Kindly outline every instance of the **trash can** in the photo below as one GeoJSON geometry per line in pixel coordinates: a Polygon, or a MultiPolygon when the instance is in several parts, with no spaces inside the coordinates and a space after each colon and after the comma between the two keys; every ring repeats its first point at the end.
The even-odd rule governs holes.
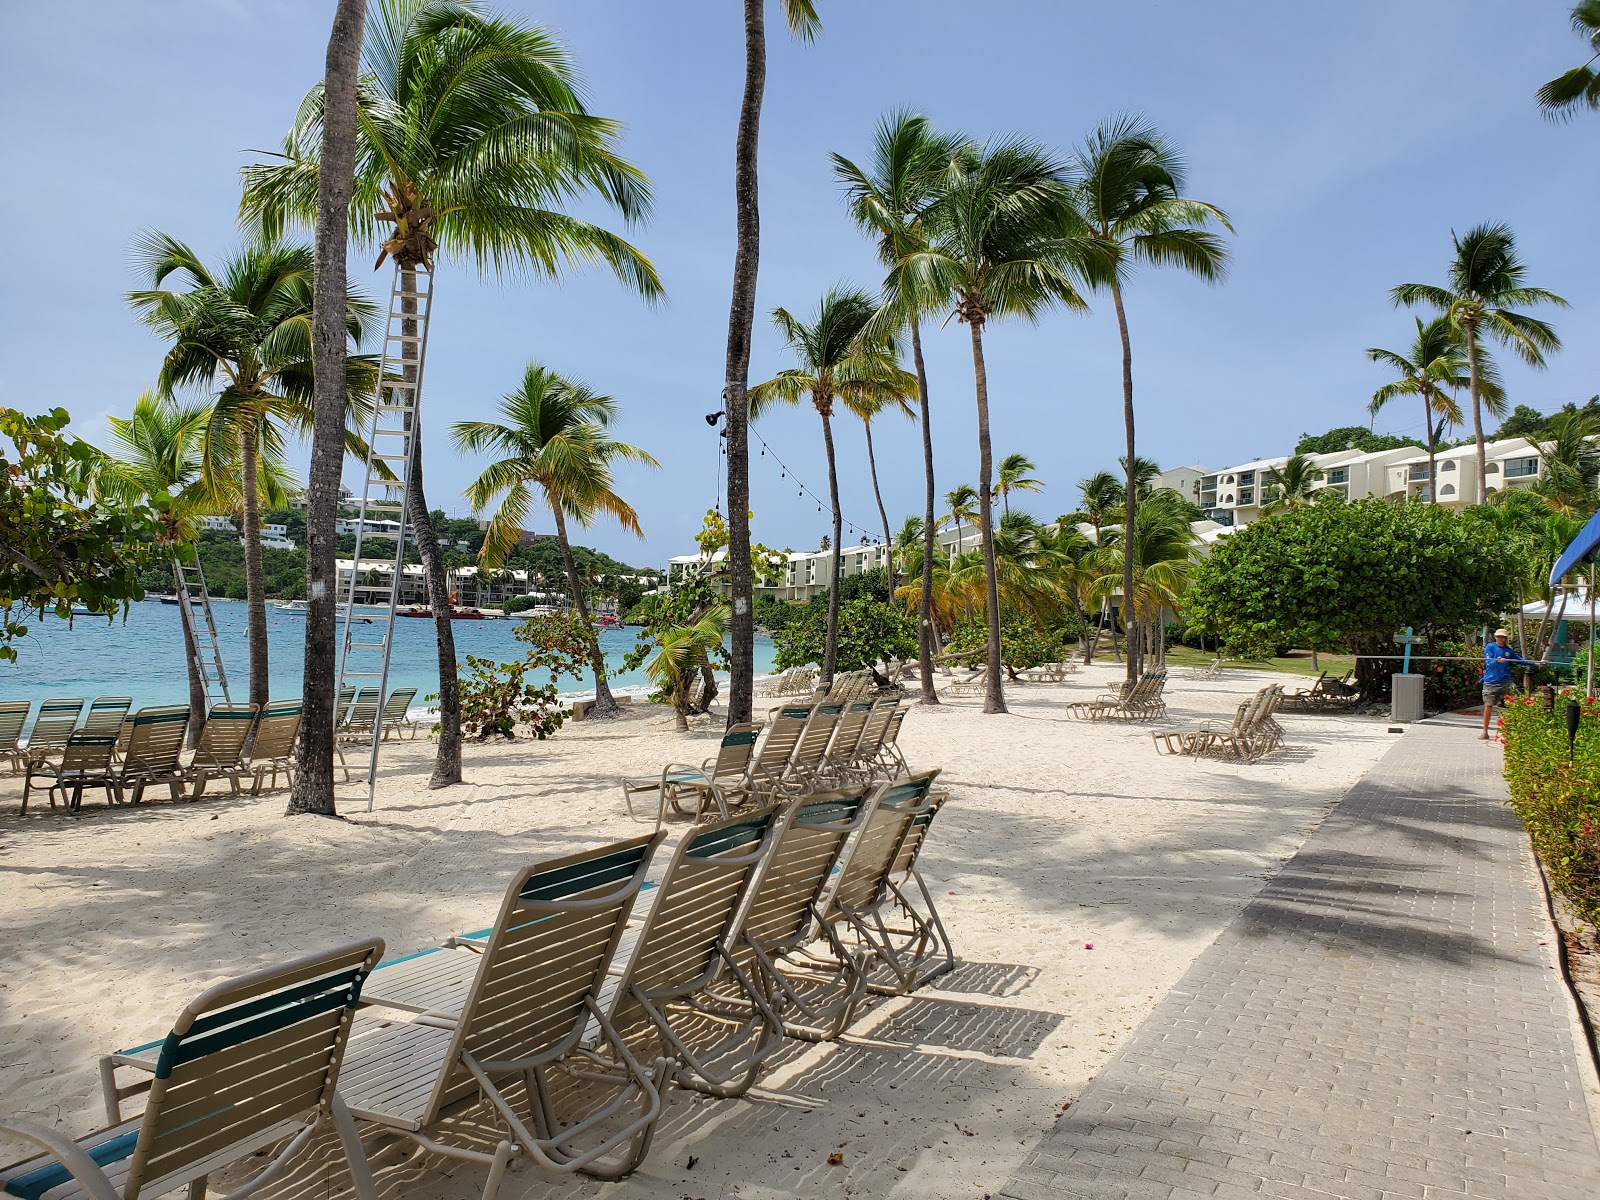
{"type": "Polygon", "coordinates": [[[1392,694],[1391,721],[1406,723],[1420,721],[1424,716],[1424,690],[1425,676],[1418,674],[1394,673],[1391,678],[1392,694]]]}

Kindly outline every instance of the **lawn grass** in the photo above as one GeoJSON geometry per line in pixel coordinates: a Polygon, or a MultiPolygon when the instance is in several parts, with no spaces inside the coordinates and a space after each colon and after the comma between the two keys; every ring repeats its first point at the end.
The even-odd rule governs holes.
{"type": "MultiPolygon", "coordinates": [[[[1354,668],[1356,659],[1353,655],[1319,654],[1317,667],[1313,669],[1310,651],[1292,650],[1288,656],[1264,661],[1222,660],[1224,669],[1266,670],[1314,677],[1326,670],[1331,677],[1338,678],[1354,668]]],[[[1215,653],[1184,646],[1173,646],[1167,650],[1167,661],[1171,666],[1196,667],[1209,665],[1215,658],[1215,653]]]]}

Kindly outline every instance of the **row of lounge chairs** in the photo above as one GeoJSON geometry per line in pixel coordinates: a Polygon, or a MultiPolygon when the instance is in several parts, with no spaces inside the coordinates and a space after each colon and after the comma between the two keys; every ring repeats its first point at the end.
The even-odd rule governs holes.
{"type": "Polygon", "coordinates": [[[757,694],[770,697],[793,696],[805,696],[810,694],[815,687],[818,673],[815,667],[792,667],[775,676],[770,676],[758,685],[757,694]]]}
{"type": "MultiPolygon", "coordinates": [[[[1034,683],[1064,683],[1067,676],[1078,671],[1077,663],[1069,661],[1060,661],[1019,669],[1005,668],[1007,679],[1013,682],[1034,683]]],[[[986,691],[988,674],[985,665],[970,668],[965,676],[952,680],[941,689],[942,694],[949,697],[980,695],[986,691]]]]}
{"type": "Polygon", "coordinates": [[[699,820],[731,814],[739,808],[799,797],[823,789],[887,779],[908,770],[897,744],[905,714],[900,695],[883,695],[875,699],[783,705],[771,710],[768,722],[736,725],[724,734],[717,754],[699,765],[668,763],[658,776],[626,777],[620,782],[629,813],[635,820],[649,820],[634,808],[634,796],[657,792],[656,825],[664,820],[669,804],[675,812],[699,820]]]}
{"type": "Polygon", "coordinates": [[[1275,684],[1262,688],[1252,698],[1240,703],[1231,722],[1206,721],[1186,728],[1151,731],[1158,753],[1181,754],[1195,756],[1210,753],[1226,753],[1236,759],[1253,762],[1281,746],[1284,732],[1273,716],[1283,699],[1283,687],[1275,684]]]}
{"type": "Polygon", "coordinates": [[[1072,718],[1086,720],[1154,720],[1163,717],[1167,710],[1163,694],[1167,679],[1166,667],[1157,667],[1146,671],[1132,684],[1125,682],[1091,700],[1066,704],[1067,715],[1072,718]]]}
{"type": "Polygon", "coordinates": [[[1315,712],[1346,711],[1354,708],[1361,698],[1360,690],[1352,682],[1354,673],[1353,669],[1340,678],[1331,678],[1325,670],[1309,689],[1302,689],[1280,697],[1279,706],[1283,711],[1300,712],[1315,712]]]}
{"type": "Polygon", "coordinates": [[[430,1151],[486,1169],[482,1195],[492,1200],[513,1160],[528,1159],[550,1177],[620,1178],[642,1164],[673,1085],[724,1098],[744,1095],[787,1037],[824,1042],[846,1030],[867,993],[903,995],[955,966],[954,952],[916,864],[939,806],[929,772],[869,787],[863,784],[697,826],[681,840],[654,887],[645,881],[665,831],[527,866],[516,874],[492,927],[384,965],[382,939],[365,939],[208,989],[182,1012],[167,1036],[100,1061],[108,1127],[78,1140],[19,1120],[0,1119],[0,1130],[39,1144],[47,1153],[0,1170],[0,1190],[25,1197],[129,1198],[183,1188],[203,1196],[208,1174],[280,1145],[245,1191],[281,1175],[319,1129],[337,1133],[359,1200],[377,1196],[358,1122],[387,1139],[377,1154],[430,1151]],[[122,1103],[142,1092],[143,1114],[125,1120],[122,1103]]]}

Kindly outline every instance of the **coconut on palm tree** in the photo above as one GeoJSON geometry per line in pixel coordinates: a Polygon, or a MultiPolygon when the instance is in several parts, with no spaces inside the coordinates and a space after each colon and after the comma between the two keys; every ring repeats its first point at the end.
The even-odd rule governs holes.
{"type": "Polygon", "coordinates": [[[1460,337],[1466,351],[1477,464],[1477,502],[1481,504],[1487,496],[1486,461],[1482,414],[1485,405],[1487,368],[1483,344],[1485,337],[1509,347],[1528,365],[1541,370],[1546,364],[1546,354],[1559,349],[1561,342],[1551,325],[1516,309],[1543,303],[1567,308],[1567,302],[1556,293],[1526,285],[1526,266],[1517,255],[1513,231],[1505,224],[1481,224],[1461,236],[1451,233],[1455,254],[1448,272],[1447,285],[1401,284],[1390,290],[1395,306],[1427,305],[1439,309],[1460,337]]]}
{"type": "MultiPolygon", "coordinates": [[[[133,254],[150,285],[126,297],[145,324],[169,345],[157,381],[163,394],[188,386],[212,396],[201,441],[201,476],[212,495],[237,495],[242,519],[249,656],[249,702],[263,707],[270,698],[265,591],[261,560],[260,517],[263,492],[270,503],[284,504],[282,459],[287,435],[308,433],[313,429],[312,293],[313,255],[309,247],[264,241],[244,248],[212,269],[190,247],[166,234],[152,231],[138,240],[133,254]],[[165,285],[175,278],[184,282],[182,291],[165,285]]],[[[350,356],[345,369],[346,422],[358,425],[369,408],[376,381],[377,364],[370,356],[350,356]]],[[[349,293],[344,327],[350,340],[358,344],[374,310],[366,300],[349,293]]],[[[346,433],[349,449],[362,447],[353,428],[346,433]]]]}
{"type": "MultiPolygon", "coordinates": [[[[1124,527],[1134,528],[1139,492],[1134,472],[1137,462],[1131,340],[1124,302],[1124,290],[1134,265],[1177,266],[1208,281],[1218,282],[1225,273],[1229,250],[1212,227],[1233,231],[1225,213],[1218,207],[1183,196],[1187,173],[1180,153],[1150,124],[1139,117],[1121,116],[1101,124],[1075,153],[1074,166],[1081,179],[1081,209],[1093,235],[1111,251],[1096,278],[1111,294],[1121,342],[1125,448],[1124,527]]],[[[1145,647],[1132,642],[1127,659],[1127,677],[1130,682],[1139,676],[1145,647]]],[[[1124,562],[1124,595],[1133,590],[1135,565],[1131,558],[1124,562]]]]}
{"type": "MultiPolygon", "coordinates": [[[[599,517],[610,517],[628,532],[643,537],[636,513],[614,490],[613,463],[627,461],[656,465],[656,460],[640,448],[611,438],[609,428],[618,407],[614,399],[536,363],[529,363],[520,387],[502,399],[499,422],[470,421],[453,424],[451,433],[458,449],[497,456],[465,492],[476,513],[481,513],[499,498],[478,558],[485,568],[498,569],[515,549],[537,499],[541,497],[551,512],[573,606],[583,624],[591,628],[583,581],[574,559],[567,526],[569,518],[586,527],[599,517]]],[[[604,655],[595,636],[590,651],[596,686],[595,714],[611,717],[620,711],[609,689],[604,655]]]]}
{"type": "Polygon", "coordinates": [[[964,528],[973,524],[976,519],[978,498],[977,491],[971,485],[961,484],[947,493],[945,499],[948,510],[945,518],[957,535],[957,555],[964,552],[964,528]]]}
{"type": "MultiPolygon", "coordinates": [[[[418,275],[432,276],[437,252],[467,261],[494,278],[526,272],[555,279],[569,263],[607,265],[626,286],[646,297],[659,297],[662,286],[650,261],[619,235],[562,211],[574,198],[595,197],[631,223],[647,215],[651,196],[643,173],[615,152],[620,123],[587,111],[575,62],[549,32],[533,24],[489,14],[470,0],[377,0],[369,13],[358,97],[358,143],[350,224],[354,239],[380,247],[378,265],[392,258],[404,315],[401,375],[415,390],[422,376],[421,350],[434,305],[418,306],[418,275]]],[[[438,646],[440,737],[431,787],[461,781],[459,699],[448,581],[428,512],[422,477],[422,438],[413,436],[405,514],[423,560],[438,646]]],[[[320,165],[323,94],[320,85],[306,96],[279,161],[245,168],[244,212],[270,233],[291,219],[314,219],[320,165]]]]}
{"type": "Polygon", "coordinates": [[[1569,21],[1574,32],[1584,40],[1590,53],[1586,61],[1541,86],[1536,93],[1536,100],[1547,116],[1557,120],[1571,118],[1581,106],[1593,110],[1600,109],[1600,74],[1595,69],[1596,62],[1600,60],[1600,0],[1582,0],[1571,9],[1569,21]]]}
{"type": "MultiPolygon", "coordinates": [[[[832,155],[836,178],[843,184],[851,217],[863,232],[876,240],[880,261],[890,270],[885,288],[892,321],[905,323],[909,336],[921,418],[925,509],[923,519],[922,596],[932,597],[932,572],[936,553],[936,494],[929,389],[920,333],[920,319],[939,305],[940,297],[920,295],[913,279],[900,269],[910,254],[925,247],[924,213],[935,196],[941,174],[956,151],[967,142],[963,136],[936,133],[926,117],[905,109],[886,115],[875,131],[871,157],[863,167],[837,154],[832,155]]],[[[933,675],[934,634],[931,610],[925,610],[919,620],[919,672],[922,703],[938,704],[933,675]]]]}
{"type": "Polygon", "coordinates": [[[749,404],[753,420],[775,403],[795,404],[808,398],[821,420],[829,483],[829,501],[832,518],[830,584],[822,675],[823,682],[831,682],[836,664],[841,563],[842,514],[832,424],[834,401],[851,395],[858,404],[902,400],[914,392],[916,380],[899,367],[893,341],[870,334],[868,328],[879,308],[875,299],[864,291],[840,285],[825,293],[809,320],[802,321],[783,308],[773,310],[773,319],[799,363],[749,390],[749,404]]]}
{"type": "MultiPolygon", "coordinates": [[[[745,72],[735,151],[736,245],[726,348],[723,400],[727,438],[728,566],[732,613],[728,724],[748,723],[752,719],[754,694],[754,575],[749,520],[749,359],[754,327],[760,237],[758,181],[759,129],[766,75],[765,0],[744,0],[745,72]]],[[[812,0],[780,0],[790,33],[804,41],[812,40],[821,27],[812,0]]]]}
{"type": "Polygon", "coordinates": [[[1404,353],[1373,347],[1366,350],[1368,358],[1399,372],[1399,378],[1375,390],[1368,407],[1371,414],[1376,415],[1391,401],[1403,396],[1421,397],[1425,412],[1425,430],[1429,469],[1429,497],[1437,501],[1436,425],[1441,421],[1454,425],[1462,423],[1463,415],[1453,393],[1468,385],[1467,364],[1464,348],[1452,323],[1444,316],[1427,322],[1415,317],[1416,338],[1404,353]]]}
{"type": "Polygon", "coordinates": [[[1009,496],[1013,491],[1042,493],[1044,486],[1039,480],[1030,477],[1028,473],[1036,469],[1035,464],[1022,453],[1012,453],[1002,459],[998,468],[994,491],[1001,499],[1004,513],[1009,513],[1009,496]]]}

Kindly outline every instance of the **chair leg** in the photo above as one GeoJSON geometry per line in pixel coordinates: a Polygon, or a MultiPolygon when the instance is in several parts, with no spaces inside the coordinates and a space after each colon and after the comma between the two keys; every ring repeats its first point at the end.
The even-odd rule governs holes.
{"type": "Polygon", "coordinates": [[[188,1200],[205,1200],[207,1192],[207,1176],[203,1176],[191,1182],[188,1187],[188,1200]]]}
{"type": "Polygon", "coordinates": [[[378,1195],[370,1164],[361,1141],[356,1122],[336,1092],[331,1099],[331,1113],[334,1126],[347,1159],[357,1200],[377,1200],[378,1195]]]}

